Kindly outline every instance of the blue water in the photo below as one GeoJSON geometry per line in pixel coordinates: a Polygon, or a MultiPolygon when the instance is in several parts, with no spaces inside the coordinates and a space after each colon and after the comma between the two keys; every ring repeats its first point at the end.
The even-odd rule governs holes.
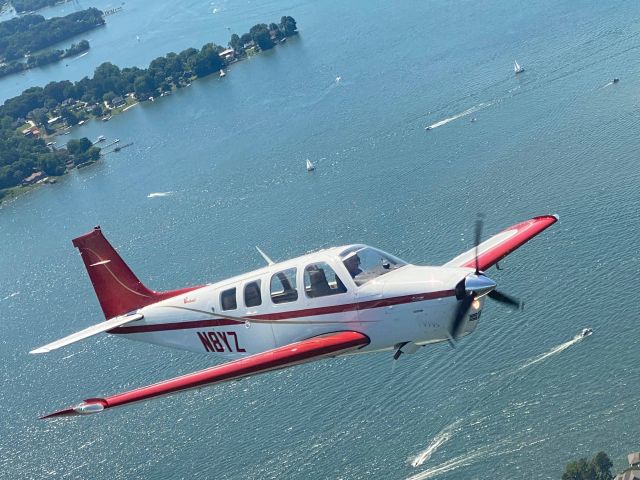
{"type": "MultiPolygon", "coordinates": [[[[2,375],[0,429],[0,478],[466,478],[559,478],[567,462],[605,449],[619,470],[625,466],[627,453],[638,449],[638,347],[634,293],[640,261],[637,229],[640,207],[638,184],[640,69],[636,61],[640,37],[637,2],[545,1],[517,5],[513,2],[322,2],[274,0],[239,4],[232,2],[126,2],[122,13],[107,17],[107,27],[90,33],[91,53],[75,61],[0,80],[2,99],[53,79],[80,79],[103,61],[142,66],[158,55],[209,42],[226,43],[231,29],[240,33],[259,21],[273,21],[288,13],[298,20],[301,35],[275,50],[234,65],[226,78],[205,78],[167,98],[139,105],[106,123],[92,122],[59,139],[102,135],[134,145],[0,208],[0,359],[2,375]],[[377,354],[330,360],[81,418],[44,422],[37,417],[91,396],[115,393],[212,365],[211,357],[149,346],[104,335],[44,356],[28,356],[28,350],[100,320],[101,314],[85,271],[69,240],[98,224],[144,282],[157,290],[214,281],[262,265],[255,244],[277,260],[325,246],[355,242],[374,244],[414,263],[441,264],[470,247],[476,213],[484,212],[486,235],[539,213],[559,213],[560,222],[504,261],[504,271],[490,271],[502,290],[526,299],[527,307],[521,315],[488,303],[478,330],[453,350],[446,345],[428,347],[401,360],[392,372],[390,355],[377,354]],[[583,341],[570,341],[584,326],[594,327],[595,335],[583,341]],[[428,459],[414,468],[415,457],[436,443],[428,459]],[[511,73],[514,58],[527,68],[518,78],[511,73]],[[306,157],[317,163],[311,176],[303,169],[306,157]],[[474,109],[428,132],[423,129],[474,109]],[[153,192],[172,192],[165,197],[147,198],[153,192]]],[[[46,10],[48,16],[78,8],[72,3],[46,10]]],[[[91,3],[104,10],[119,3],[91,3]]]]}

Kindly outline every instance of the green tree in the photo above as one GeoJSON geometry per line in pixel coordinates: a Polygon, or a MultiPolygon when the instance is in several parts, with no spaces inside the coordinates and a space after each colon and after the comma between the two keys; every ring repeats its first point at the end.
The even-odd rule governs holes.
{"type": "Polygon", "coordinates": [[[95,116],[101,116],[105,113],[104,112],[103,106],[98,103],[96,104],[95,104],[91,111],[91,114],[95,116]]]}
{"type": "Polygon", "coordinates": [[[606,453],[601,451],[596,454],[590,461],[585,457],[567,464],[565,471],[562,476],[562,480],[611,480],[614,476],[610,473],[613,465],[606,453]]]}
{"type": "Polygon", "coordinates": [[[200,52],[197,54],[194,69],[195,74],[200,77],[205,76],[221,69],[224,65],[223,60],[219,57],[217,49],[215,45],[210,43],[203,46],[200,52]]]}
{"type": "Polygon", "coordinates": [[[236,51],[240,51],[243,45],[241,43],[240,38],[238,35],[234,33],[231,37],[230,42],[229,40],[228,46],[236,51]]]}
{"type": "Polygon", "coordinates": [[[282,16],[280,24],[280,28],[286,37],[291,36],[297,34],[297,26],[296,22],[294,18],[290,16],[282,16]]]}
{"type": "Polygon", "coordinates": [[[244,47],[244,45],[246,45],[252,42],[253,40],[252,36],[248,33],[244,33],[240,38],[240,45],[244,47]]]}
{"type": "Polygon", "coordinates": [[[271,38],[267,24],[257,24],[251,28],[249,33],[254,42],[258,45],[261,50],[267,50],[274,47],[274,43],[271,38]]]}
{"type": "Polygon", "coordinates": [[[68,126],[72,126],[76,125],[79,121],[79,120],[76,114],[68,108],[63,106],[60,110],[60,114],[68,126]]]}
{"type": "Polygon", "coordinates": [[[596,454],[592,460],[592,464],[596,472],[596,480],[612,480],[613,478],[611,471],[613,464],[608,456],[605,452],[601,451],[596,454]]]}
{"type": "Polygon", "coordinates": [[[73,139],[68,142],[66,148],[69,154],[76,156],[84,153],[93,146],[91,142],[88,138],[84,137],[80,139],[73,139]]]}
{"type": "Polygon", "coordinates": [[[157,94],[156,90],[157,86],[155,82],[153,77],[147,73],[144,73],[136,78],[134,82],[134,91],[137,98],[141,100],[145,100],[152,96],[154,96],[157,94]]]}
{"type": "Polygon", "coordinates": [[[281,30],[277,24],[273,23],[272,23],[270,24],[269,25],[270,35],[274,35],[277,41],[283,38],[284,36],[283,32],[281,30]]]}

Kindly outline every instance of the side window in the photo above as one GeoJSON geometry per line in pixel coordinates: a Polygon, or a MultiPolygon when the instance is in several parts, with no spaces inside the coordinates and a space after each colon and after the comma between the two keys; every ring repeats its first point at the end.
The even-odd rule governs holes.
{"type": "Polygon", "coordinates": [[[221,292],[220,297],[220,302],[222,310],[234,310],[237,308],[236,295],[236,287],[221,292]]]}
{"type": "Polygon", "coordinates": [[[296,287],[296,276],[297,268],[292,268],[277,273],[272,276],[270,284],[270,291],[272,302],[276,304],[296,301],[298,298],[298,293],[296,287]]]}
{"type": "Polygon", "coordinates": [[[345,293],[347,290],[343,283],[332,268],[326,262],[321,262],[308,265],[305,269],[304,274],[304,285],[306,294],[309,298],[313,298],[345,293]]]}
{"type": "Polygon", "coordinates": [[[262,302],[261,297],[260,284],[260,280],[252,282],[245,285],[244,290],[244,301],[246,307],[252,307],[261,305],[262,302]]]}

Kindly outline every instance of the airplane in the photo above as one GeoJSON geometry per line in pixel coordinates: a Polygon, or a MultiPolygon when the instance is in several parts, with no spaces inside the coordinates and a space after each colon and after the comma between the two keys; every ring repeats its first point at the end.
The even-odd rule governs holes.
{"type": "Polygon", "coordinates": [[[558,215],[543,215],[516,224],[480,243],[482,220],[476,223],[474,247],[441,266],[415,266],[377,248],[361,244],[333,247],[277,263],[258,248],[267,265],[257,270],[210,284],[160,292],[153,291],[144,286],[104,236],[99,226],[71,242],[79,250],[106,320],[29,352],[46,353],[103,332],[134,340],[211,355],[229,361],[199,371],[102,398],[89,398],[76,405],[41,417],[48,418],[98,413],[104,410],[326,358],[372,352],[391,351],[395,361],[402,355],[416,352],[419,347],[440,342],[455,342],[477,329],[486,297],[515,308],[521,305],[518,300],[496,290],[497,283],[485,275],[485,271],[557,221],[558,215]]]}

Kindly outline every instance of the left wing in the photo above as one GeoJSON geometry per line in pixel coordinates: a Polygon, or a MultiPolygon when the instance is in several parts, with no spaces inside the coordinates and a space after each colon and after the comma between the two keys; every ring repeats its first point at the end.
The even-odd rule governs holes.
{"type": "Polygon", "coordinates": [[[104,398],[90,398],[75,406],[41,417],[46,418],[94,413],[110,408],[167,395],[188,389],[197,388],[308,362],[313,360],[345,353],[369,345],[369,337],[361,333],[353,331],[340,331],[311,338],[203,370],[104,398]]]}
{"type": "Polygon", "coordinates": [[[79,341],[89,337],[142,319],[144,316],[139,313],[129,313],[129,314],[118,316],[111,319],[89,327],[43,346],[32,350],[28,353],[35,354],[46,353],[79,341]]]}
{"type": "MultiPolygon", "coordinates": [[[[558,215],[546,215],[532,218],[532,219],[519,223],[504,230],[478,245],[478,262],[479,270],[485,270],[498,262],[538,234],[558,221],[558,215]]],[[[476,249],[474,248],[454,258],[442,266],[447,267],[466,267],[475,268],[475,263],[476,249]]]]}

